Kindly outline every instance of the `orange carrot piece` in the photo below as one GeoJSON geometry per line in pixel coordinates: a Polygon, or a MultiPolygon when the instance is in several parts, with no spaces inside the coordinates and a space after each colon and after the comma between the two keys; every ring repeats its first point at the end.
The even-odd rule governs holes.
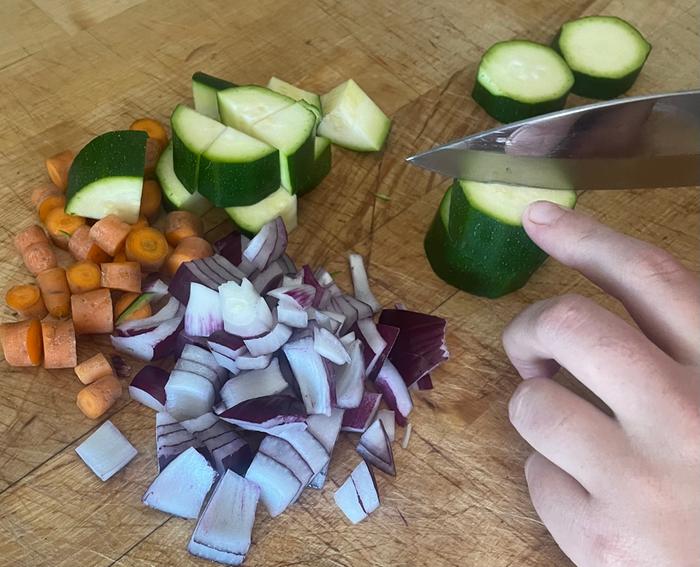
{"type": "Polygon", "coordinates": [[[48,174],[51,180],[60,190],[65,192],[68,184],[68,174],[74,158],[74,154],[69,150],[65,150],[46,159],[45,162],[48,174]]]}
{"type": "Polygon", "coordinates": [[[62,318],[70,315],[70,289],[67,280],[65,270],[60,266],[44,271],[37,275],[37,282],[41,291],[45,305],[50,315],[56,318],[62,318]]]}
{"type": "Polygon", "coordinates": [[[125,246],[125,253],[128,260],[139,262],[144,272],[154,272],[159,270],[165,261],[169,253],[168,243],[166,239],[160,231],[151,227],[140,228],[132,231],[127,238],[125,246]]]}
{"type": "Polygon", "coordinates": [[[112,214],[105,217],[94,224],[90,230],[90,236],[96,243],[102,249],[111,256],[115,256],[123,247],[125,241],[131,229],[130,225],[122,220],[117,216],[112,214]]]}
{"type": "Polygon", "coordinates": [[[69,319],[62,321],[58,321],[45,319],[41,323],[41,328],[43,339],[44,361],[44,367],[48,369],[57,368],[73,368],[77,365],[76,336],[73,321],[69,319]]]}
{"type": "Polygon", "coordinates": [[[154,218],[160,210],[162,198],[162,191],[158,182],[154,180],[145,180],[143,183],[140,210],[140,214],[147,218],[154,218]]]}
{"type": "Polygon", "coordinates": [[[163,148],[157,140],[149,137],[146,141],[145,158],[144,175],[147,177],[152,177],[154,173],[161,154],[163,150],[163,148]]]}
{"type": "Polygon", "coordinates": [[[83,384],[87,385],[96,381],[96,380],[105,376],[113,376],[113,370],[111,365],[103,353],[99,353],[75,366],[74,370],[78,378],[83,384]]]}
{"type": "Polygon", "coordinates": [[[5,298],[7,305],[21,316],[30,319],[41,319],[47,315],[47,310],[44,303],[38,286],[31,284],[12,286],[7,292],[5,298]]]}
{"type": "Polygon", "coordinates": [[[109,410],[109,408],[120,398],[122,391],[122,387],[120,381],[112,375],[102,377],[85,387],[78,393],[76,402],[78,407],[86,417],[93,419],[97,419],[109,410]]]}
{"type": "Polygon", "coordinates": [[[69,240],[68,247],[69,250],[76,260],[81,261],[87,260],[98,264],[110,261],[111,257],[105,251],[100,248],[90,236],[90,227],[86,225],[82,225],[75,230],[69,240]]]}
{"type": "Polygon", "coordinates": [[[202,220],[194,214],[188,211],[174,211],[167,214],[166,221],[165,235],[167,240],[172,246],[176,247],[183,239],[194,236],[202,236],[203,230],[202,220]]]}
{"type": "Polygon", "coordinates": [[[128,262],[114,262],[101,264],[101,283],[103,287],[124,291],[137,292],[141,292],[141,272],[139,263],[126,261],[128,262]]]}
{"type": "Polygon", "coordinates": [[[66,270],[66,275],[70,290],[72,294],[79,294],[94,290],[101,287],[101,272],[100,268],[96,263],[89,261],[81,261],[69,266],[66,270]]]}
{"type": "Polygon", "coordinates": [[[143,215],[139,215],[138,220],[134,223],[131,226],[131,232],[138,229],[150,226],[148,219],[143,215]]]}
{"type": "Polygon", "coordinates": [[[27,248],[35,244],[42,243],[49,244],[48,238],[42,227],[38,225],[32,225],[16,234],[14,238],[14,243],[17,250],[22,256],[27,248]]]}
{"type": "Polygon", "coordinates": [[[65,212],[63,208],[55,208],[50,211],[46,217],[45,224],[48,232],[53,242],[59,247],[63,249],[68,249],[68,243],[73,233],[81,226],[86,225],[86,219],[83,217],[69,214],[65,212]]]}
{"type": "Polygon", "coordinates": [[[207,257],[213,255],[213,250],[209,242],[200,237],[193,236],[183,239],[168,258],[166,262],[166,270],[169,275],[173,276],[182,263],[193,260],[207,257]]]}
{"type": "Polygon", "coordinates": [[[127,262],[126,254],[125,253],[123,249],[117,253],[114,257],[112,261],[114,262],[121,263],[127,262]]]}
{"type": "MultiPolygon", "coordinates": [[[[130,292],[129,293],[125,293],[118,299],[114,305],[114,320],[116,321],[122,314],[141,294],[130,292]]],[[[145,303],[145,304],[127,315],[119,322],[142,319],[149,317],[152,313],[152,309],[150,303],[145,303]]]]}
{"type": "Polygon", "coordinates": [[[59,194],[63,194],[61,190],[52,183],[45,183],[38,186],[32,191],[31,196],[31,200],[33,205],[38,208],[42,201],[47,197],[53,195],[59,194]]]}
{"type": "Polygon", "coordinates": [[[10,366],[19,366],[23,367],[32,366],[37,366],[41,363],[43,354],[42,337],[42,324],[36,319],[29,320],[11,323],[5,323],[0,326],[0,339],[5,359],[10,366]]]}
{"type": "Polygon", "coordinates": [[[48,183],[34,189],[31,196],[32,202],[36,208],[41,222],[45,222],[46,218],[51,210],[58,207],[63,208],[65,205],[65,196],[54,184],[48,183]]]}
{"type": "Polygon", "coordinates": [[[149,138],[157,140],[162,148],[166,147],[168,143],[168,135],[164,126],[157,120],[149,118],[142,118],[134,121],[131,125],[129,130],[136,130],[145,131],[149,138]]]}
{"type": "Polygon", "coordinates": [[[57,209],[62,210],[64,209],[66,202],[65,196],[61,194],[57,195],[52,195],[45,198],[41,203],[37,209],[39,218],[42,223],[46,223],[50,213],[57,209]]]}
{"type": "Polygon", "coordinates": [[[113,309],[110,291],[107,289],[102,288],[80,294],[71,296],[71,308],[76,334],[80,335],[87,334],[94,334],[111,333],[113,330],[113,309]]]}

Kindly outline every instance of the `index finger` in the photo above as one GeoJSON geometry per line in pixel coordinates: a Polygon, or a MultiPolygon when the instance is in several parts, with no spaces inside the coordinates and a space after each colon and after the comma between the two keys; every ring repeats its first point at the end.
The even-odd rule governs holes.
{"type": "Polygon", "coordinates": [[[503,335],[503,344],[508,356],[523,378],[543,377],[552,375],[552,359],[569,370],[580,381],[605,402],[622,421],[640,413],[645,408],[655,407],[667,387],[666,381],[676,363],[639,331],[591,300],[580,296],[568,295],[535,303],[519,314],[506,328],[503,335]]]}

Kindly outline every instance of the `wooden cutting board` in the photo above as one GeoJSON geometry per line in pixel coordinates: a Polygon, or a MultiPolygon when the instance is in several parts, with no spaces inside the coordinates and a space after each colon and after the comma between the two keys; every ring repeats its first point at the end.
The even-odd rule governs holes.
{"type": "MultiPolygon", "coordinates": [[[[524,306],[552,295],[573,292],[588,295],[618,312],[620,307],[575,273],[550,260],[523,290],[495,301],[472,297],[443,284],[431,272],[422,252],[422,238],[448,181],[408,166],[402,159],[416,151],[495,124],[468,96],[480,54],[493,42],[520,36],[547,43],[563,21],[586,14],[615,14],[634,22],[654,45],[651,56],[631,95],[696,87],[700,56],[698,4],[692,0],[656,1],[435,0],[431,1],[319,0],[198,1],[14,0],[0,6],[0,288],[31,280],[11,246],[12,235],[35,220],[28,193],[45,178],[43,158],[66,148],[77,150],[97,133],[127,127],[136,117],[151,116],[166,121],[175,103],[190,100],[190,74],[198,69],[239,82],[265,83],[272,73],[314,91],[325,92],[345,78],[354,77],[395,121],[385,152],[363,155],[334,148],[334,168],[321,187],[300,201],[300,226],[291,236],[291,253],[298,263],[323,264],[345,285],[349,284],[345,255],[351,249],[367,256],[374,290],[386,305],[395,301],[448,318],[450,361],[433,376],[436,390],[415,394],[414,432],[407,450],[396,448],[398,478],[378,477],[383,507],[359,526],[349,526],[333,503],[332,493],[358,460],[350,436],[339,442],[325,491],[307,491],[293,508],[275,520],[259,512],[247,566],[317,565],[546,566],[568,564],[530,506],[522,470],[529,449],[508,424],[507,400],[519,381],[500,348],[501,328],[524,306]]],[[[139,499],[155,475],[153,412],[123,397],[108,415],[140,451],[138,457],[121,473],[103,484],[78,460],[73,448],[98,425],[82,417],[74,405],[79,385],[71,371],[13,369],[0,364],[0,566],[117,566],[124,567],[206,565],[184,551],[193,524],[146,508],[139,499]]],[[[698,191],[686,189],[585,194],[578,206],[614,227],[666,247],[692,268],[698,269],[698,191]]],[[[229,228],[219,212],[205,218],[212,238],[229,228]]],[[[80,342],[81,361],[108,343],[102,340],[80,342]]],[[[2,320],[12,320],[12,314],[2,306],[2,320]]]]}

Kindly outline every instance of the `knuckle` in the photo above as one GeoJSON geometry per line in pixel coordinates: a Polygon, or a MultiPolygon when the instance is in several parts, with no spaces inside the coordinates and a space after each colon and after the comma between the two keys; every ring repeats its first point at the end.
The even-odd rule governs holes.
{"type": "Polygon", "coordinates": [[[516,428],[528,422],[532,413],[532,407],[535,403],[541,387],[540,382],[545,379],[532,378],[521,382],[515,391],[510,400],[508,408],[510,421],[516,428]]]}
{"type": "Polygon", "coordinates": [[[653,280],[664,282],[672,282],[686,275],[686,270],[682,264],[672,255],[666,251],[650,245],[644,247],[630,262],[629,271],[632,276],[644,281],[653,280]]]}
{"type": "Polygon", "coordinates": [[[550,336],[557,336],[561,334],[567,334],[578,327],[589,318],[591,305],[591,301],[579,295],[573,294],[568,294],[554,299],[544,308],[539,317],[538,326],[545,335],[550,336]]]}

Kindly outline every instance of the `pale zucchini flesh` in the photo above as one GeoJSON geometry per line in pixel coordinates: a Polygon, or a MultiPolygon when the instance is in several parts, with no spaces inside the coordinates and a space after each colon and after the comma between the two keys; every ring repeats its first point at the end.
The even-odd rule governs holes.
{"type": "Polygon", "coordinates": [[[291,232],[297,225],[297,196],[290,194],[285,188],[281,187],[279,189],[261,201],[251,206],[235,207],[229,207],[225,209],[230,218],[243,230],[249,233],[256,233],[268,222],[279,216],[284,220],[287,231],[291,232]]]}
{"type": "Polygon", "coordinates": [[[316,108],[321,112],[321,99],[318,94],[302,89],[283,80],[273,76],[269,81],[267,87],[269,89],[298,101],[305,101],[316,108]]]}
{"type": "Polygon", "coordinates": [[[198,192],[190,193],[182,184],[175,174],[173,166],[173,151],[171,142],[162,153],[156,168],[156,175],[161,186],[166,210],[186,210],[198,215],[203,215],[212,208],[212,204],[203,196],[198,192]]]}
{"type": "Polygon", "coordinates": [[[222,90],[217,93],[219,112],[223,123],[248,134],[252,134],[251,128],[253,124],[282,109],[296,103],[293,99],[263,87],[251,85],[222,90]]]}
{"type": "Polygon", "coordinates": [[[218,91],[237,86],[233,83],[202,72],[195,72],[192,77],[193,98],[195,110],[213,119],[220,120],[218,108],[217,93],[218,91]]]}

